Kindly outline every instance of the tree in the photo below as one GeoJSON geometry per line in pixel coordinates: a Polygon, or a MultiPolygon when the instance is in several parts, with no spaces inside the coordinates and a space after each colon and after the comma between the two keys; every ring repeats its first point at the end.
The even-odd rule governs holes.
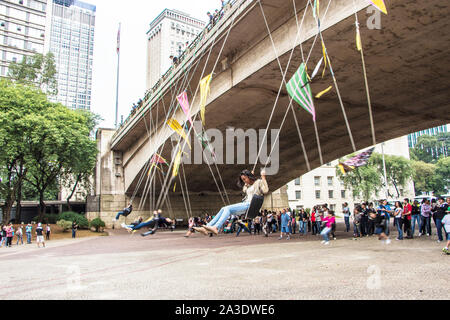
{"type": "MultiPolygon", "coordinates": [[[[385,159],[387,180],[388,185],[392,185],[395,187],[397,194],[398,199],[401,195],[399,191],[399,186],[404,188],[413,176],[413,171],[410,160],[404,157],[400,156],[389,155],[385,155],[385,159]]],[[[384,171],[383,164],[383,158],[381,154],[374,153],[371,159],[371,164],[375,165],[377,169],[380,173],[384,171]]]]}
{"type": "Polygon", "coordinates": [[[410,150],[411,158],[416,161],[422,161],[428,163],[436,163],[439,159],[443,157],[447,157],[450,144],[450,133],[442,133],[436,136],[424,135],[418,138],[416,146],[410,150]]]}
{"type": "MultiPolygon", "coordinates": [[[[73,151],[77,154],[73,156],[73,161],[64,170],[61,177],[61,185],[67,188],[71,191],[66,200],[67,200],[68,210],[71,211],[70,201],[78,188],[80,188],[86,192],[88,192],[91,188],[91,179],[97,158],[97,148],[96,144],[89,140],[83,140],[84,145],[81,145],[73,151]]],[[[93,132],[94,128],[97,126],[99,118],[97,115],[84,111],[78,111],[84,118],[85,123],[90,132],[93,132]]]]}
{"type": "Polygon", "coordinates": [[[443,158],[438,161],[436,165],[436,170],[434,179],[435,189],[436,194],[440,194],[440,195],[444,194],[448,192],[450,188],[450,158],[446,157],[448,158],[443,158]]]}
{"type": "MultiPolygon", "coordinates": [[[[97,150],[95,141],[91,140],[89,122],[91,119],[84,113],[71,110],[59,104],[50,104],[45,113],[29,115],[23,120],[34,126],[36,132],[29,146],[28,158],[26,160],[29,167],[29,173],[25,179],[37,190],[39,197],[39,218],[42,218],[45,212],[44,194],[46,190],[67,172],[74,172],[80,168],[80,163],[84,163],[88,159],[89,164],[92,158],[96,158],[97,150]]],[[[87,170],[87,166],[82,165],[83,170],[87,170]]]]}
{"type": "Polygon", "coordinates": [[[44,92],[51,95],[57,95],[58,91],[58,86],[56,77],[57,71],[53,53],[45,55],[38,53],[33,56],[29,57],[25,55],[20,63],[12,62],[9,66],[8,77],[17,82],[29,86],[35,86],[39,88],[44,92]]]}
{"type": "Polygon", "coordinates": [[[435,181],[436,165],[434,164],[426,163],[422,161],[412,161],[413,176],[413,180],[415,185],[416,195],[421,194],[425,192],[431,192],[435,190],[435,181]]]}
{"type": "Polygon", "coordinates": [[[382,176],[375,166],[369,161],[369,163],[367,166],[359,167],[345,175],[344,176],[339,168],[336,169],[337,175],[344,184],[347,189],[351,189],[353,193],[353,198],[362,198],[368,201],[372,195],[377,195],[381,185],[382,185],[382,176]]]}
{"type": "Polygon", "coordinates": [[[46,108],[48,103],[46,96],[37,89],[26,87],[19,84],[14,84],[7,80],[0,80],[0,173],[1,177],[0,190],[0,194],[4,201],[3,210],[4,220],[9,223],[11,209],[16,199],[17,192],[24,179],[29,169],[26,163],[26,158],[29,145],[35,133],[35,127],[31,124],[24,120],[28,116],[46,108]]]}

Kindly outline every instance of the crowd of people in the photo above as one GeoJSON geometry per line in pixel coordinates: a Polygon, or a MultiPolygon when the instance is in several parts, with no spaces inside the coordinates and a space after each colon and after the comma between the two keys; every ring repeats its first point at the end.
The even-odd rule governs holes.
{"type": "MultiPolygon", "coordinates": [[[[345,223],[344,232],[348,233],[352,232],[354,240],[365,237],[378,236],[381,241],[386,244],[391,244],[390,234],[393,229],[398,233],[396,240],[412,239],[416,236],[421,237],[432,237],[432,221],[434,224],[439,243],[447,241],[444,252],[449,254],[450,236],[450,198],[445,199],[441,198],[436,201],[424,200],[421,204],[417,201],[412,202],[408,199],[404,199],[403,202],[398,201],[392,206],[385,200],[379,200],[377,206],[372,203],[365,202],[360,204],[356,204],[352,212],[347,202],[343,205],[342,214],[345,223]]],[[[279,241],[285,238],[290,241],[291,236],[297,233],[301,236],[310,235],[323,236],[323,245],[329,245],[331,239],[336,240],[336,214],[326,204],[316,206],[311,210],[292,210],[288,208],[277,211],[262,210],[257,217],[250,219],[245,219],[245,215],[231,215],[225,222],[220,231],[225,234],[235,234],[237,238],[243,231],[251,235],[258,235],[263,234],[267,237],[273,233],[280,233],[279,241]]],[[[189,219],[189,229],[185,237],[189,237],[203,227],[209,224],[215,218],[207,215],[203,217],[194,217],[189,219]]]]}
{"type": "MultiPolygon", "coordinates": [[[[26,237],[26,244],[32,244],[33,234],[33,226],[31,223],[26,225],[23,223],[15,227],[11,222],[9,225],[2,225],[0,235],[0,248],[2,248],[5,244],[5,248],[12,247],[14,240],[13,242],[15,236],[16,240],[16,246],[24,245],[24,233],[26,237]]],[[[40,222],[35,229],[36,242],[38,247],[42,244],[43,247],[45,247],[45,241],[50,240],[51,232],[52,234],[51,227],[48,223],[44,228],[40,222]]]]}
{"type": "MultiPolygon", "coordinates": [[[[30,223],[26,225],[23,222],[19,225],[15,226],[11,223],[7,225],[0,225],[0,248],[11,248],[15,242],[15,246],[20,246],[24,245],[24,238],[25,236],[27,246],[33,243],[34,239],[39,249],[41,246],[45,249],[45,242],[51,240],[52,229],[50,224],[45,225],[41,223],[30,223]]],[[[71,228],[72,234],[72,238],[76,238],[76,234],[79,227],[77,223],[73,221],[71,228]]]]}

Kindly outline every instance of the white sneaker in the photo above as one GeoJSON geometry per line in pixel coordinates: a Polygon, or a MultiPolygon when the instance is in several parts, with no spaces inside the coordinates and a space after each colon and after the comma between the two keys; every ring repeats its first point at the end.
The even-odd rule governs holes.
{"type": "Polygon", "coordinates": [[[385,242],[386,246],[387,245],[391,244],[391,240],[389,239],[388,238],[385,242]]]}
{"type": "Polygon", "coordinates": [[[325,242],[324,245],[329,245],[329,242],[325,242]]]}
{"type": "Polygon", "coordinates": [[[428,234],[426,235],[429,237],[432,235],[428,234]]]}
{"type": "Polygon", "coordinates": [[[441,240],[437,240],[437,243],[441,243],[442,241],[441,240]]]}
{"type": "Polygon", "coordinates": [[[420,234],[417,236],[421,237],[422,235],[422,233],[418,233],[420,234]]]}
{"type": "Polygon", "coordinates": [[[327,242],[325,240],[321,242],[321,244],[325,244],[327,242]]]}
{"type": "Polygon", "coordinates": [[[114,222],[118,221],[114,218],[111,220],[114,222]]]}

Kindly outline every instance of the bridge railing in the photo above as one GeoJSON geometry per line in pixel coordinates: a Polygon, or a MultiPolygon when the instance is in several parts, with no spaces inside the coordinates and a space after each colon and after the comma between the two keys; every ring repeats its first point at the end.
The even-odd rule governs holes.
{"type": "MultiPolygon", "coordinates": [[[[173,77],[184,69],[188,61],[192,60],[203,44],[205,44],[220,28],[225,22],[228,15],[236,10],[230,10],[238,8],[244,3],[249,1],[247,0],[232,0],[221,10],[219,15],[205,27],[201,33],[192,41],[187,49],[180,56],[177,63],[172,65],[168,70],[158,81],[152,88],[146,91],[144,98],[140,103],[137,108],[133,109],[129,116],[127,118],[119,127],[113,136],[113,140],[119,135],[121,131],[127,127],[134,119],[138,117],[147,106],[154,100],[158,100],[164,91],[165,91],[167,79],[170,83],[177,77],[173,77]]],[[[150,109],[151,111],[157,104],[151,104],[150,109]]]]}

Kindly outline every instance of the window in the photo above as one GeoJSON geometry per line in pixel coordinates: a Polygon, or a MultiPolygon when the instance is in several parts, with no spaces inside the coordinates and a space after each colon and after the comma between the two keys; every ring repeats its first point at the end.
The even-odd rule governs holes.
{"type": "Polygon", "coordinates": [[[320,182],[321,178],[319,177],[314,177],[314,180],[315,186],[320,186],[320,182]]]}
{"type": "Polygon", "coordinates": [[[296,194],[296,199],[299,200],[301,199],[301,191],[297,191],[295,192],[296,194]]]}
{"type": "Polygon", "coordinates": [[[332,211],[336,211],[336,205],[335,204],[331,204],[330,206],[330,210],[332,211]]]}
{"type": "Polygon", "coordinates": [[[321,190],[320,192],[319,190],[315,192],[316,196],[316,199],[321,199],[321,190]]]}
{"type": "Polygon", "coordinates": [[[327,178],[328,182],[328,186],[333,186],[333,177],[329,177],[327,178]]]}
{"type": "Polygon", "coordinates": [[[343,190],[341,192],[341,198],[345,199],[346,197],[346,192],[347,191],[343,190]]]}
{"type": "Polygon", "coordinates": [[[334,191],[332,190],[330,190],[328,191],[329,199],[333,199],[334,197],[334,191]]]}
{"type": "Polygon", "coordinates": [[[296,186],[300,186],[301,184],[301,180],[302,179],[299,178],[295,179],[295,184],[296,186]]]}
{"type": "Polygon", "coordinates": [[[304,209],[304,206],[302,205],[298,206],[296,206],[296,209],[299,210],[304,209]]]}

